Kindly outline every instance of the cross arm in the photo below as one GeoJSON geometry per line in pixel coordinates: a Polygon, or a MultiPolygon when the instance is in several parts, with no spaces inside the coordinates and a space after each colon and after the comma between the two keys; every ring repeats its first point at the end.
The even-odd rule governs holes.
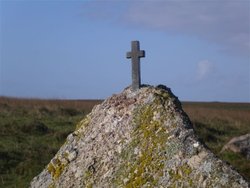
{"type": "Polygon", "coordinates": [[[141,57],[145,57],[145,52],[146,51],[143,50],[139,51],[139,52],[138,56],[141,57]]]}
{"type": "Polygon", "coordinates": [[[127,52],[126,57],[126,58],[130,59],[128,58],[132,58],[132,53],[131,52],[127,52]]]}

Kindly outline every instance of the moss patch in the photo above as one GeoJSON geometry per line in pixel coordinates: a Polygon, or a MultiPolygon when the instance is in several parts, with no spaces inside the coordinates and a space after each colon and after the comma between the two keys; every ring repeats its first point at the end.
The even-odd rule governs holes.
{"type": "Polygon", "coordinates": [[[131,143],[122,151],[121,156],[124,162],[123,163],[118,171],[115,181],[116,186],[121,186],[129,188],[136,187],[143,187],[141,186],[153,187],[157,186],[159,178],[163,175],[164,161],[167,159],[164,151],[166,148],[166,143],[168,138],[167,131],[165,126],[163,126],[164,118],[162,114],[165,110],[162,105],[157,105],[154,101],[152,104],[148,104],[140,107],[134,112],[134,130],[132,135],[133,139],[131,143]]]}

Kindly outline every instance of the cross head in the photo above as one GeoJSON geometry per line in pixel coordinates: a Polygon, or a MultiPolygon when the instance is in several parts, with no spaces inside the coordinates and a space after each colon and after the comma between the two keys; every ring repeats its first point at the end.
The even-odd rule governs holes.
{"type": "Polygon", "coordinates": [[[131,52],[127,52],[127,58],[131,58],[132,66],[132,90],[135,91],[139,89],[141,85],[140,70],[140,58],[145,57],[145,52],[144,50],[140,50],[140,46],[139,41],[132,41],[131,44],[131,52]]]}

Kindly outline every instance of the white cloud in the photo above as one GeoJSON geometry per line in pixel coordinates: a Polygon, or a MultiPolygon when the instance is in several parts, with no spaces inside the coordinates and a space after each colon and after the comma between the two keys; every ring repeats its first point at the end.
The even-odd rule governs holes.
{"type": "Polygon", "coordinates": [[[148,28],[162,30],[168,33],[177,34],[183,34],[198,37],[202,39],[207,40],[220,45],[220,50],[224,51],[228,53],[232,53],[249,56],[250,48],[250,1],[246,0],[238,0],[232,1],[228,0],[218,1],[200,1],[184,0],[180,1],[172,0],[166,1],[146,1],[134,3],[124,15],[127,22],[139,27],[146,27],[148,28]]]}
{"type": "Polygon", "coordinates": [[[205,78],[211,73],[213,69],[213,65],[210,61],[206,60],[203,60],[197,63],[197,79],[200,80],[204,79],[205,78]]]}
{"type": "Polygon", "coordinates": [[[84,15],[94,20],[98,19],[113,22],[117,24],[124,24],[134,27],[150,29],[154,29],[165,32],[167,35],[172,34],[176,35],[177,34],[195,37],[211,42],[219,46],[218,50],[231,54],[243,55],[249,57],[250,51],[250,0],[244,0],[181,0],[133,1],[100,1],[88,2],[84,4],[86,10],[84,15]]]}

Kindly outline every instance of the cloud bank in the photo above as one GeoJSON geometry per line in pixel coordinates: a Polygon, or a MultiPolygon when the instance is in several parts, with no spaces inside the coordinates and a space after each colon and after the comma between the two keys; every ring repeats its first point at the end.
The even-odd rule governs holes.
{"type": "Polygon", "coordinates": [[[241,55],[249,57],[250,51],[250,1],[246,0],[225,0],[221,1],[197,0],[182,0],[178,1],[174,0],[169,0],[165,1],[127,1],[119,2],[115,1],[107,2],[91,2],[85,3],[85,11],[84,15],[95,20],[102,20],[132,27],[151,29],[162,31],[168,35],[172,34],[177,35],[184,35],[194,37],[211,42],[219,47],[218,49],[228,54],[241,55]]]}
{"type": "Polygon", "coordinates": [[[139,27],[144,27],[161,30],[169,33],[191,35],[206,40],[210,41],[221,46],[220,50],[230,53],[249,56],[250,50],[250,1],[246,0],[230,1],[231,0],[215,1],[192,1],[188,0],[184,1],[179,1],[169,0],[167,1],[158,1],[154,2],[152,1],[138,2],[133,4],[129,9],[125,16],[126,21],[139,27]]]}

